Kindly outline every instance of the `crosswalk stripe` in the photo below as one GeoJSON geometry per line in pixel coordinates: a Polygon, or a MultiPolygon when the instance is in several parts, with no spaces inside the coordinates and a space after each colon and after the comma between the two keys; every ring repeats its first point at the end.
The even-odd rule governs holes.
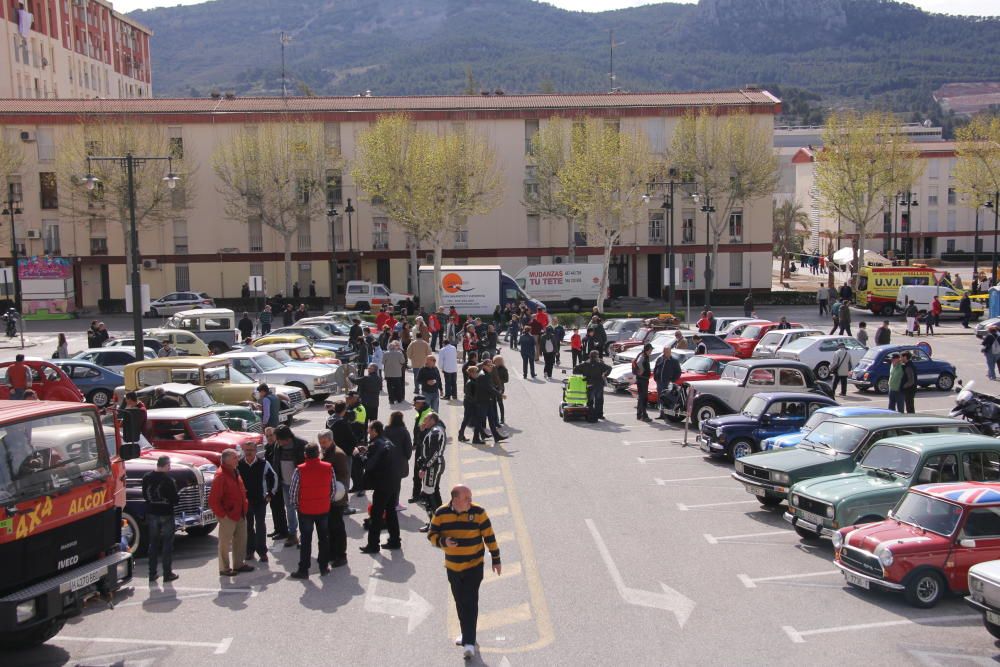
{"type": "Polygon", "coordinates": [[[505,580],[511,577],[520,575],[522,572],[522,567],[520,562],[515,562],[511,563],[507,562],[502,562],[502,576],[494,576],[488,572],[486,576],[485,575],[482,583],[484,584],[497,582],[505,580]]]}
{"type": "Polygon", "coordinates": [[[492,471],[487,471],[467,472],[462,474],[463,480],[467,480],[500,475],[500,470],[490,470],[492,471]]]}
{"type": "Polygon", "coordinates": [[[524,603],[519,605],[491,612],[484,613],[480,613],[477,625],[477,630],[482,631],[507,626],[526,621],[531,620],[532,616],[529,603],[524,603]]]}

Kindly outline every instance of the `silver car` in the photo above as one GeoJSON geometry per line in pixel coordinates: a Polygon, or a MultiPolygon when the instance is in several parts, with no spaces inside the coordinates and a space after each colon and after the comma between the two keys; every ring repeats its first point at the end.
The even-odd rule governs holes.
{"type": "Polygon", "coordinates": [[[343,390],[343,369],[339,367],[326,367],[320,364],[285,365],[275,359],[266,352],[260,351],[228,352],[217,356],[231,361],[234,368],[257,381],[272,384],[282,384],[302,390],[308,399],[316,396],[323,397],[343,390]]]}
{"type": "Polygon", "coordinates": [[[164,295],[150,303],[150,316],[157,317],[164,315],[170,315],[182,311],[203,308],[214,308],[215,304],[213,299],[205,293],[187,292],[175,292],[164,295]]]}

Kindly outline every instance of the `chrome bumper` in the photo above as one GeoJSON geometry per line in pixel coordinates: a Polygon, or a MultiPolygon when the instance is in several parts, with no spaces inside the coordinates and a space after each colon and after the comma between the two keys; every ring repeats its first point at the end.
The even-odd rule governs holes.
{"type": "Polygon", "coordinates": [[[901,591],[905,589],[904,585],[891,582],[859,572],[842,564],[840,561],[834,560],[834,565],[843,572],[867,581],[873,585],[894,591],[901,591]]]}
{"type": "Polygon", "coordinates": [[[795,516],[789,512],[785,512],[783,515],[784,520],[789,523],[794,527],[801,527],[807,530],[817,533],[820,538],[828,540],[832,540],[832,536],[836,531],[812,523],[795,516]]]}
{"type": "MultiPolygon", "coordinates": [[[[734,471],[731,475],[732,478],[747,487],[752,487],[764,490],[767,492],[780,497],[787,497],[789,487],[779,485],[742,474],[734,471]]],[[[747,492],[756,495],[750,488],[746,488],[747,492]]]]}

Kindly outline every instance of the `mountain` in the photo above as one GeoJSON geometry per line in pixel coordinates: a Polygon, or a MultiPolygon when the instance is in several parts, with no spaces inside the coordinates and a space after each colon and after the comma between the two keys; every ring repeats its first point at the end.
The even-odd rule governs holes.
{"type": "Polygon", "coordinates": [[[863,100],[901,110],[919,108],[930,100],[931,91],[949,81],[986,81],[1000,73],[1000,20],[928,14],[912,6],[887,0],[700,0],[698,5],[661,4],[597,13],[571,12],[532,0],[215,0],[202,4],[137,11],[129,16],[153,29],[154,92],[161,96],[204,96],[215,89],[245,95],[281,94],[281,31],[292,37],[285,51],[290,94],[452,94],[499,88],[507,92],[607,90],[609,86],[610,30],[614,30],[614,69],[617,86],[627,90],[669,89],[674,90],[713,89],[755,84],[806,89],[829,100],[863,100]]]}

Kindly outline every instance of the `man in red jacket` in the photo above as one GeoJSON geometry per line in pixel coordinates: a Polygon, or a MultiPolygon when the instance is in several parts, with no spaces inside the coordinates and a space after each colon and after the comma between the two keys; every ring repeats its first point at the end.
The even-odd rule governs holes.
{"type": "Polygon", "coordinates": [[[441,345],[442,327],[441,317],[443,316],[443,307],[440,307],[437,312],[432,312],[427,318],[427,324],[430,335],[430,346],[432,351],[436,351],[438,346],[441,345]]]}
{"type": "Polygon", "coordinates": [[[293,475],[290,489],[291,503],[298,513],[300,536],[300,555],[298,569],[289,576],[296,579],[307,579],[311,560],[311,547],[314,526],[318,537],[318,556],[319,572],[321,576],[329,573],[330,552],[328,514],[336,493],[334,472],[332,464],[320,460],[320,445],[310,442],[305,448],[305,461],[297,467],[293,475]]]}
{"type": "Polygon", "coordinates": [[[219,567],[221,576],[234,576],[239,573],[253,571],[254,567],[245,563],[247,534],[246,517],[249,509],[245,486],[238,471],[239,454],[233,449],[228,449],[222,452],[220,459],[221,466],[214,479],[208,501],[219,522],[218,535],[219,567]]]}

